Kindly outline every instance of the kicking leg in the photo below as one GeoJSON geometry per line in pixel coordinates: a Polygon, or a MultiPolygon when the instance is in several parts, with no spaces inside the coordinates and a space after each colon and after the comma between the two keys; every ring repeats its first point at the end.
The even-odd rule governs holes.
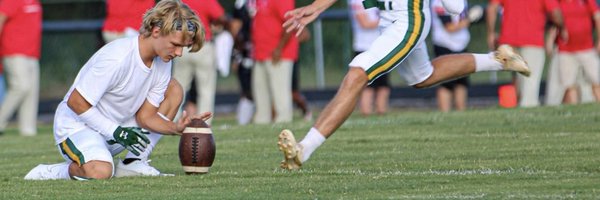
{"type": "Polygon", "coordinates": [[[361,68],[355,67],[351,67],[344,79],[337,93],[332,100],[326,106],[319,116],[313,127],[301,142],[297,143],[291,131],[287,130],[283,130],[279,136],[279,140],[278,144],[281,150],[284,154],[284,158],[281,167],[285,169],[298,169],[310,156],[314,150],[324,142],[326,138],[332,135],[335,130],[341,126],[346,119],[350,116],[356,105],[361,92],[366,85],[368,79],[365,71],[361,68]]]}
{"type": "Polygon", "coordinates": [[[432,75],[428,78],[420,83],[413,86],[417,88],[425,88],[447,80],[458,78],[472,73],[482,71],[499,71],[503,70],[510,71],[514,71],[522,74],[526,76],[530,76],[530,71],[527,65],[521,56],[516,53],[509,45],[501,45],[495,52],[487,54],[457,54],[442,56],[435,59],[431,62],[434,68],[432,75]]]}
{"type": "Polygon", "coordinates": [[[315,123],[314,127],[319,130],[322,135],[327,138],[336,130],[337,130],[350,115],[355,108],[361,92],[366,85],[368,80],[365,72],[361,68],[351,67],[345,77],[336,94],[330,103],[327,104],[315,123]]]}

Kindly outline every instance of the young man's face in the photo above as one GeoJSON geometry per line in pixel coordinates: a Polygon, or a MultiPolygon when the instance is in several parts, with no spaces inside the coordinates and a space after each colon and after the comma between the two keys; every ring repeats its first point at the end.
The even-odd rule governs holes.
{"type": "Polygon", "coordinates": [[[184,47],[188,47],[193,44],[192,37],[188,37],[187,41],[184,40],[184,34],[192,34],[190,33],[185,33],[181,31],[176,31],[168,35],[161,35],[157,32],[153,32],[153,36],[157,37],[157,42],[155,46],[155,50],[157,54],[161,59],[162,61],[167,62],[173,59],[182,55],[183,49],[184,47]]]}

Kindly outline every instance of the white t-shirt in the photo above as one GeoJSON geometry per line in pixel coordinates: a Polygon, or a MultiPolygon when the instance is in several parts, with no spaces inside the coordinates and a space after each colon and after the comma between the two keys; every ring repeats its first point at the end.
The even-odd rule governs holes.
{"type": "Polygon", "coordinates": [[[350,16],[352,25],[353,33],[353,50],[359,52],[363,52],[367,50],[371,45],[376,38],[381,34],[379,28],[371,29],[365,29],[360,27],[360,25],[354,16],[358,13],[366,13],[369,19],[374,21],[379,19],[379,10],[376,8],[364,9],[362,2],[364,0],[348,0],[348,4],[350,8],[350,16]]]}
{"type": "Polygon", "coordinates": [[[157,108],[164,99],[164,95],[171,77],[172,62],[163,62],[158,56],[154,59],[151,68],[146,67],[141,58],[138,45],[138,37],[131,37],[116,40],[106,45],[96,52],[80,70],[71,88],[57,108],[54,121],[54,134],[57,145],[71,134],[87,127],[85,123],[80,120],[78,115],[68,107],[67,101],[74,88],[93,106],[97,107],[101,114],[120,125],[128,122],[135,121],[135,114],[146,99],[157,108]]]}
{"type": "MultiPolygon", "coordinates": [[[[452,15],[446,11],[443,5],[441,0],[432,0],[431,4],[432,6],[432,40],[433,44],[439,46],[444,47],[456,52],[464,50],[467,46],[470,40],[470,34],[468,28],[464,28],[455,32],[447,32],[444,26],[444,22],[440,18],[440,16],[449,17],[451,21],[450,23],[458,23],[462,19],[466,18],[466,11],[469,9],[464,9],[460,15],[452,15]]],[[[465,1],[465,7],[467,4],[465,1]]]]}

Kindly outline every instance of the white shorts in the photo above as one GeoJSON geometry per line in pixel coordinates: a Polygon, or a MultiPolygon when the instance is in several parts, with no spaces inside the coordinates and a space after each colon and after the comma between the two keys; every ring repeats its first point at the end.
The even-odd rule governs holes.
{"type": "MultiPolygon", "coordinates": [[[[126,149],[121,144],[108,144],[107,141],[113,139],[112,137],[103,135],[88,127],[75,131],[62,141],[60,141],[57,145],[61,154],[66,161],[71,161],[76,163],[80,166],[90,161],[94,160],[108,162],[114,165],[113,161],[113,157],[126,149]]],[[[133,117],[131,120],[123,124],[124,127],[133,126],[138,126],[133,117]]]]}
{"type": "Polygon", "coordinates": [[[578,75],[581,70],[583,70],[586,80],[595,85],[600,84],[600,62],[597,53],[593,48],[589,50],[574,52],[559,52],[558,56],[559,64],[559,74],[561,85],[564,87],[572,87],[576,85],[576,80],[578,75]]]}
{"type": "Polygon", "coordinates": [[[356,56],[349,65],[352,67],[361,67],[367,74],[369,84],[380,76],[389,72],[399,65],[399,72],[409,85],[415,85],[429,78],[433,72],[433,67],[430,62],[428,52],[424,41],[428,34],[431,24],[431,19],[428,1],[423,1],[426,3],[414,4],[409,2],[408,9],[404,10],[381,11],[380,27],[382,34],[375,40],[368,50],[356,56]]]}

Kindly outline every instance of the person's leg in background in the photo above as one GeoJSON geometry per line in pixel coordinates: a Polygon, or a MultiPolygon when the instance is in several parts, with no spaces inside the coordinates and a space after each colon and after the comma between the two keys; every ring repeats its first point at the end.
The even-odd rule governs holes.
{"type": "Polygon", "coordinates": [[[443,85],[446,85],[445,84],[438,86],[438,87],[436,91],[436,97],[438,108],[440,111],[444,112],[448,112],[451,110],[452,104],[452,93],[451,89],[443,85]]]}
{"type": "Polygon", "coordinates": [[[37,131],[37,120],[39,96],[39,62],[37,59],[23,56],[11,56],[4,58],[3,64],[8,80],[8,89],[4,101],[0,107],[0,132],[3,132],[14,113],[18,109],[18,114],[19,126],[21,135],[28,136],[36,135],[37,131]]]}
{"type": "Polygon", "coordinates": [[[468,77],[463,77],[463,78],[456,79],[457,83],[454,88],[454,97],[453,95],[455,109],[458,111],[462,111],[466,110],[467,106],[468,96],[468,90],[469,82],[468,77]]]}
{"type": "MultiPolygon", "coordinates": [[[[465,110],[467,105],[467,98],[468,88],[469,82],[468,77],[462,77],[457,79],[442,83],[437,87],[436,94],[437,101],[438,105],[438,109],[443,112],[448,112],[452,110],[453,104],[456,110],[461,111],[465,110]]],[[[452,54],[465,53],[466,49],[459,51],[453,51],[448,48],[438,45],[434,45],[434,52],[437,57],[445,55],[452,54]]]]}
{"type": "Polygon", "coordinates": [[[597,54],[595,50],[589,50],[591,51],[581,52],[576,55],[578,59],[582,65],[582,69],[580,75],[582,75],[580,79],[579,83],[583,82],[587,83],[587,87],[581,87],[583,85],[580,85],[581,94],[581,102],[600,102],[600,59],[597,54]],[[585,95],[582,93],[586,93],[585,95]]]}
{"type": "Polygon", "coordinates": [[[467,103],[467,96],[468,90],[467,92],[468,79],[465,77],[459,79],[446,82],[437,87],[436,93],[437,97],[438,109],[443,112],[450,112],[454,104],[454,110],[461,111],[465,111],[467,103]]]}
{"type": "Polygon", "coordinates": [[[370,86],[366,86],[361,93],[360,99],[359,102],[359,107],[360,111],[363,116],[368,116],[372,114],[373,110],[373,101],[375,92],[374,88],[370,86]]]}
{"type": "Polygon", "coordinates": [[[197,96],[198,96],[197,92],[196,83],[195,79],[192,79],[192,81],[191,86],[189,90],[185,92],[185,98],[183,104],[183,110],[187,112],[188,114],[192,114],[199,113],[197,109],[197,96]]]}
{"type": "Polygon", "coordinates": [[[291,122],[293,119],[293,104],[291,86],[291,80],[293,68],[293,61],[291,60],[282,59],[276,64],[271,62],[267,68],[268,73],[270,82],[268,86],[271,92],[272,96],[272,104],[274,108],[276,115],[273,121],[276,123],[287,122],[291,122]]]}
{"type": "Polygon", "coordinates": [[[243,125],[250,123],[254,114],[254,109],[255,109],[253,101],[251,84],[252,70],[252,63],[245,63],[242,60],[237,66],[237,74],[240,87],[240,99],[237,108],[237,118],[238,124],[243,125]]]}
{"type": "Polygon", "coordinates": [[[386,113],[388,107],[389,97],[391,89],[390,88],[388,74],[384,74],[377,79],[372,82],[371,84],[364,88],[361,94],[359,105],[362,116],[367,116],[372,114],[375,109],[376,114],[382,115],[386,113]],[[376,107],[373,110],[373,104],[376,107]]]}
{"type": "Polygon", "coordinates": [[[597,58],[598,60],[598,54],[593,50],[589,51],[577,52],[575,56],[576,58],[582,66],[578,73],[576,82],[578,91],[580,103],[586,103],[595,102],[596,98],[594,92],[593,82],[590,81],[596,78],[590,75],[596,71],[596,68],[599,68],[597,58]]]}
{"type": "Polygon", "coordinates": [[[564,97],[565,89],[560,83],[560,77],[558,56],[558,52],[554,51],[548,67],[546,82],[545,104],[549,106],[559,106],[562,102],[564,97]]]}
{"type": "Polygon", "coordinates": [[[564,104],[576,104],[578,101],[578,96],[579,96],[576,83],[577,74],[579,73],[580,69],[580,65],[575,57],[573,53],[564,53],[562,52],[558,54],[559,64],[559,72],[560,82],[562,87],[566,88],[564,95],[564,104]]]}
{"type": "Polygon", "coordinates": [[[390,92],[391,91],[389,81],[389,74],[384,74],[375,80],[369,85],[363,89],[361,96],[360,103],[360,109],[362,114],[366,116],[372,114],[374,110],[377,114],[382,115],[387,112],[390,92]],[[373,104],[375,108],[373,109],[373,104]]]}
{"type": "Polygon", "coordinates": [[[520,99],[519,103],[520,107],[532,107],[539,106],[539,91],[541,78],[543,71],[544,67],[545,53],[543,47],[520,47],[520,53],[525,61],[527,62],[531,72],[530,76],[526,77],[522,75],[517,75],[517,82],[520,99]]]}
{"type": "Polygon", "coordinates": [[[380,84],[376,88],[375,106],[377,114],[382,115],[386,113],[388,109],[389,99],[390,94],[391,90],[389,82],[389,74],[385,74],[380,77],[376,81],[380,80],[380,84]]]}
{"type": "Polygon", "coordinates": [[[301,110],[303,118],[306,121],[311,121],[312,119],[312,112],[310,109],[306,99],[299,89],[300,70],[300,66],[298,61],[297,61],[293,63],[292,80],[292,99],[295,105],[301,110]]]}
{"type": "Polygon", "coordinates": [[[268,63],[269,61],[257,61],[252,68],[252,77],[251,79],[252,95],[254,98],[255,108],[256,108],[253,122],[257,124],[267,124],[271,122],[272,114],[272,105],[270,96],[268,75],[267,71],[268,63]]]}
{"type": "MultiPolygon", "coordinates": [[[[196,66],[194,70],[197,92],[197,109],[198,113],[209,112],[214,113],[214,108],[216,93],[217,70],[216,55],[213,43],[205,43],[205,45],[194,57],[195,62],[196,66]]],[[[211,118],[205,122],[210,125],[213,118],[211,118]]]]}

